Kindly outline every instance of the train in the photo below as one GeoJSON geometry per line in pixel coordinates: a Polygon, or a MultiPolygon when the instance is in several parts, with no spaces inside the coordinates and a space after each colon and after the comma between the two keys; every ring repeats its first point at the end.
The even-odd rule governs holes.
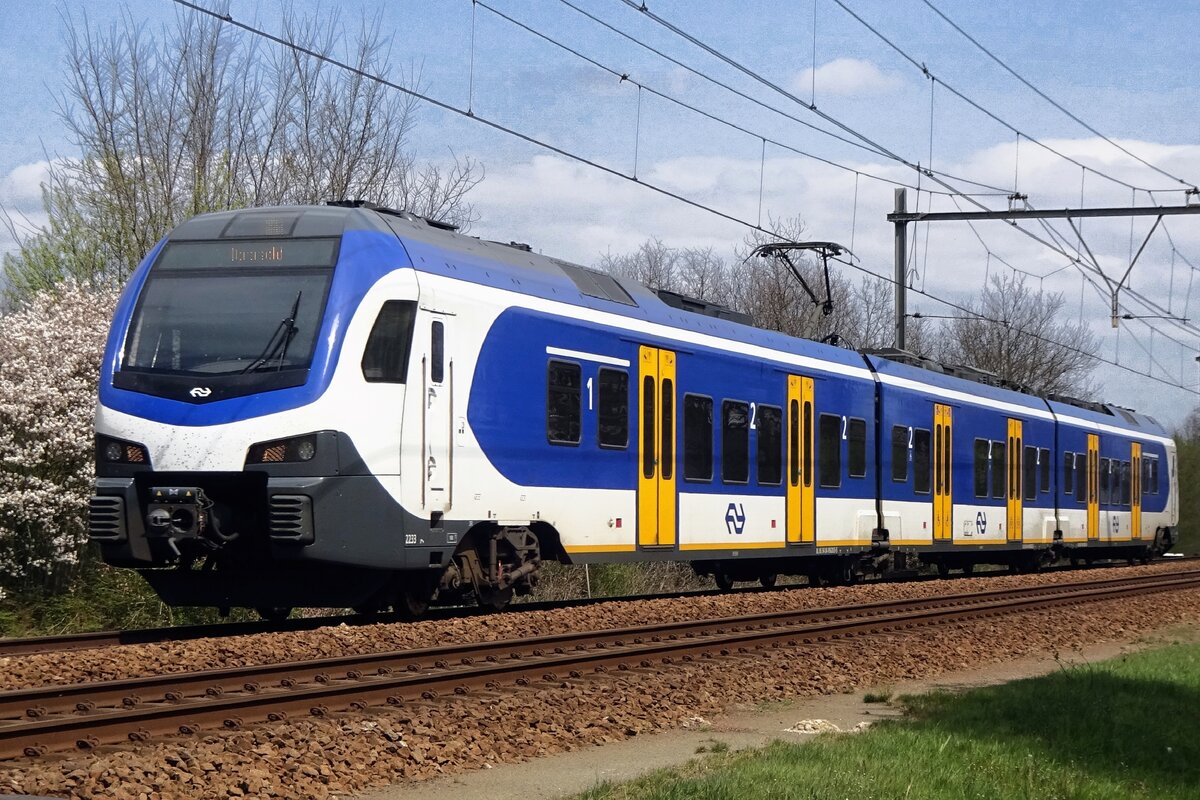
{"type": "Polygon", "coordinates": [[[95,426],[96,480],[88,517],[89,537],[109,565],[137,570],[168,605],[253,609],[276,618],[297,607],[334,607],[420,616],[431,604],[470,603],[497,609],[534,589],[543,564],[684,561],[721,587],[797,574],[814,583],[843,583],[901,566],[928,565],[945,572],[991,563],[1030,571],[1055,561],[1149,560],[1174,545],[1178,520],[1177,452],[1171,436],[1152,417],[1113,405],[1023,392],[974,369],[939,364],[902,351],[861,352],[764,330],[725,306],[668,292],[534,252],[529,245],[472,238],[440,222],[366,203],[340,201],[321,206],[258,208],[203,214],[180,224],[153,248],[133,273],[116,306],[100,375],[95,426]]]}

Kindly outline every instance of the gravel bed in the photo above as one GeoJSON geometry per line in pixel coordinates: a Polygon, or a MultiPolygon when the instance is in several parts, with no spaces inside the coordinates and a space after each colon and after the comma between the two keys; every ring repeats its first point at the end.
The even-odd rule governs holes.
{"type": "Polygon", "coordinates": [[[304,631],[273,633],[150,644],[124,645],[79,651],[0,657],[0,690],[117,679],[217,668],[253,665],[541,635],[785,610],[813,608],[906,598],[917,598],[1038,584],[1076,582],[1179,569],[1176,565],[1162,563],[1146,566],[1059,572],[1044,575],[1002,576],[903,583],[876,583],[849,587],[803,588],[763,593],[741,593],[704,597],[619,601],[559,610],[511,613],[446,620],[354,626],[343,625],[304,631]]]}
{"type": "MultiPolygon", "coordinates": [[[[715,713],[730,705],[852,690],[862,686],[935,676],[946,672],[1038,653],[1067,652],[1103,641],[1125,640],[1168,625],[1200,622],[1200,590],[1193,590],[1036,611],[849,640],[627,672],[615,671],[599,678],[525,687],[521,691],[485,693],[325,718],[304,718],[200,737],[163,740],[135,748],[110,748],[96,754],[9,762],[0,767],[0,792],[125,799],[213,797],[343,797],[393,782],[416,780],[530,758],[674,727],[695,716],[715,713]]],[[[862,592],[942,594],[969,590],[975,580],[902,586],[864,587],[795,593],[824,597],[823,604],[865,599],[862,592]]],[[[983,581],[994,588],[1004,581],[1029,582],[1021,577],[983,581]]],[[[759,598],[725,598],[721,602],[740,604],[759,598]]]]}

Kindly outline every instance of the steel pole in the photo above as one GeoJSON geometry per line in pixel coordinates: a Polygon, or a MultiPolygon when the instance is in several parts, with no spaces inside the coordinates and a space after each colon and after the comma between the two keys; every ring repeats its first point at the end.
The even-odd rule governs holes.
{"type": "MultiPolygon", "coordinates": [[[[905,333],[906,311],[906,285],[907,219],[898,219],[894,221],[895,227],[895,328],[894,347],[903,350],[906,344],[905,333]]],[[[895,191],[895,212],[898,216],[907,214],[907,190],[898,187],[895,191]]]]}

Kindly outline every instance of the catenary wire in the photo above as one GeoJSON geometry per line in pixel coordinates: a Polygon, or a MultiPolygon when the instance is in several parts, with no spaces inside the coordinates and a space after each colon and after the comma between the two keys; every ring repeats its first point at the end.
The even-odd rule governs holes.
{"type": "MultiPolygon", "coordinates": [[[[941,85],[965,103],[1012,132],[1058,157],[1077,166],[1084,167],[1083,163],[1022,131],[1008,121],[946,82],[941,78],[935,78],[941,85]]],[[[843,0],[831,0],[894,51],[924,74],[928,79],[935,79],[934,73],[923,63],[918,60],[847,6],[843,0]]],[[[1092,172],[1116,184],[1132,189],[1146,189],[1091,167],[1092,172]]],[[[622,0],[628,4],[632,0],[622,0]]]]}
{"type": "Polygon", "coordinates": [[[1183,185],[1195,188],[1195,184],[1169,172],[1136,154],[1104,134],[1056,101],[1016,71],[1012,67],[968,33],[929,0],[922,0],[929,8],[951,27],[969,41],[1011,75],[1044,100],[1091,133],[1135,160],[1158,173],[1183,185]]]}
{"type": "MultiPolygon", "coordinates": [[[[779,238],[774,232],[671,191],[633,178],[617,170],[603,165],[476,114],[472,115],[465,110],[347,63],[327,54],[323,54],[252,25],[235,19],[231,14],[214,11],[189,0],[170,0],[175,4],[221,21],[245,32],[272,42],[384,86],[399,91],[443,110],[475,121],[524,141],[612,175],[629,180],[663,195],[750,229],[779,238]]],[[[947,300],[925,290],[913,288],[911,291],[983,321],[1001,325],[1042,342],[1055,345],[1172,387],[1200,395],[1200,390],[1144,374],[1110,359],[1011,325],[1005,321],[994,319],[953,301],[947,300]]],[[[895,279],[875,272],[853,262],[838,260],[863,273],[896,285],[895,279]]]]}

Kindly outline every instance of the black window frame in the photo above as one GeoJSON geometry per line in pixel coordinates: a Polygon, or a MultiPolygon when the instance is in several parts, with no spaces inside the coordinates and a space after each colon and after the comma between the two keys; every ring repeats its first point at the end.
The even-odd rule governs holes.
{"type": "Polygon", "coordinates": [[[912,452],[913,493],[917,494],[926,495],[932,494],[933,480],[932,470],[933,464],[933,449],[934,443],[931,429],[917,428],[913,427],[912,452]],[[921,455],[920,442],[923,438],[925,442],[924,459],[924,469],[920,468],[918,460],[921,455]],[[924,489],[920,488],[923,480],[924,489]]]}
{"type": "Polygon", "coordinates": [[[1131,506],[1132,492],[1132,463],[1128,460],[1124,460],[1120,462],[1121,484],[1121,504],[1125,506],[1131,506]]]}
{"type": "Polygon", "coordinates": [[[988,498],[990,493],[991,442],[987,439],[975,437],[973,446],[974,494],[976,498],[988,498]]]}
{"type": "Polygon", "coordinates": [[[445,324],[440,320],[433,320],[431,324],[431,339],[430,382],[436,384],[443,384],[445,377],[445,324]]]}
{"type": "Polygon", "coordinates": [[[868,475],[867,443],[868,431],[866,420],[858,417],[849,417],[846,421],[847,459],[847,473],[850,478],[862,479],[868,475]],[[856,435],[856,427],[860,429],[861,436],[856,435]],[[856,472],[856,464],[861,464],[861,468],[856,472]]]}
{"type": "Polygon", "coordinates": [[[1050,450],[1047,448],[1038,448],[1039,486],[1041,493],[1049,493],[1051,490],[1052,467],[1051,463],[1050,450]]]}
{"type": "Polygon", "coordinates": [[[817,423],[817,462],[818,482],[819,488],[840,488],[842,484],[842,454],[841,441],[843,416],[834,414],[819,413],[817,423]],[[832,447],[826,440],[826,430],[834,431],[832,447]],[[828,428],[829,421],[833,423],[832,429],[828,428]]]}
{"type": "Polygon", "coordinates": [[[598,448],[612,450],[623,450],[628,448],[630,435],[629,412],[630,408],[629,391],[629,374],[628,370],[613,367],[600,367],[597,372],[596,383],[596,399],[597,421],[596,439],[598,448]],[[624,384],[624,391],[615,391],[610,398],[621,397],[623,401],[623,411],[620,415],[619,424],[623,426],[624,432],[624,440],[619,443],[615,440],[611,441],[605,441],[606,415],[612,423],[618,416],[611,414],[606,414],[606,389],[604,377],[606,373],[622,377],[624,384]]]}
{"type": "Polygon", "coordinates": [[[581,445],[583,421],[582,414],[582,365],[578,362],[553,358],[548,360],[547,365],[546,430],[547,441],[552,445],[577,447],[581,445]],[[573,390],[575,395],[576,439],[554,439],[551,423],[553,417],[552,412],[554,408],[553,399],[555,392],[572,391],[572,387],[556,387],[553,381],[554,369],[556,365],[573,369],[576,373],[578,381],[573,390]]]}
{"type": "Polygon", "coordinates": [[[722,400],[721,437],[722,472],[721,477],[722,483],[743,485],[750,483],[750,451],[749,444],[750,422],[750,401],[725,398],[722,400]],[[744,426],[730,427],[730,411],[739,405],[744,411],[744,426]],[[740,450],[740,460],[745,476],[738,478],[736,472],[730,477],[731,467],[740,466],[733,460],[738,458],[738,450],[740,450]],[[730,433],[734,431],[744,431],[743,435],[738,433],[736,443],[730,433]],[[737,449],[731,448],[731,444],[738,445],[737,449]]]}
{"type": "Polygon", "coordinates": [[[410,300],[387,300],[382,304],[370,331],[359,366],[364,379],[368,383],[406,384],[417,315],[417,302],[410,300]],[[402,314],[407,312],[407,321],[402,314]]]}
{"type": "Polygon", "coordinates": [[[1023,452],[1023,461],[1022,466],[1023,470],[1022,481],[1023,487],[1022,500],[1036,500],[1038,493],[1038,480],[1037,447],[1025,444],[1023,452]]]}
{"type": "Polygon", "coordinates": [[[1006,441],[992,440],[990,450],[992,475],[991,480],[991,499],[1004,500],[1007,496],[1008,462],[1009,455],[1006,441]]]}
{"type": "Polygon", "coordinates": [[[1073,496],[1075,485],[1074,481],[1075,477],[1075,454],[1071,451],[1064,451],[1062,455],[1062,490],[1065,497],[1069,498],[1073,496]]]}
{"type": "Polygon", "coordinates": [[[711,483],[714,476],[714,414],[714,402],[711,396],[694,393],[685,393],[683,399],[683,421],[684,437],[683,441],[684,457],[684,466],[683,477],[686,482],[711,483]],[[688,422],[695,418],[691,415],[697,407],[692,401],[701,401],[701,406],[707,410],[707,434],[704,438],[704,448],[698,452],[703,456],[700,466],[707,465],[707,474],[702,476],[691,472],[692,466],[698,466],[691,461],[697,451],[694,446],[700,442],[692,438],[691,433],[695,428],[688,422]]]}
{"type": "Polygon", "coordinates": [[[909,478],[909,439],[911,430],[908,426],[898,425],[893,425],[891,431],[891,477],[893,482],[900,483],[907,483],[909,478]],[[898,445],[902,457],[897,460],[897,449],[898,445]],[[898,475],[898,465],[902,470],[902,475],[898,475]],[[897,441],[897,434],[901,437],[897,441]]]}
{"type": "Polygon", "coordinates": [[[778,486],[782,484],[784,476],[783,447],[785,437],[784,426],[783,407],[766,404],[756,404],[754,415],[755,424],[756,474],[756,482],[760,485],[778,486]],[[776,414],[777,422],[775,447],[770,448],[769,436],[764,436],[764,419],[776,414]],[[764,479],[764,471],[769,476],[773,474],[778,477],[774,480],[764,479]],[[764,461],[764,456],[773,456],[773,463],[770,458],[764,461]]]}
{"type": "Polygon", "coordinates": [[[1102,456],[1099,460],[1099,503],[1103,505],[1111,503],[1111,459],[1102,456]]]}

